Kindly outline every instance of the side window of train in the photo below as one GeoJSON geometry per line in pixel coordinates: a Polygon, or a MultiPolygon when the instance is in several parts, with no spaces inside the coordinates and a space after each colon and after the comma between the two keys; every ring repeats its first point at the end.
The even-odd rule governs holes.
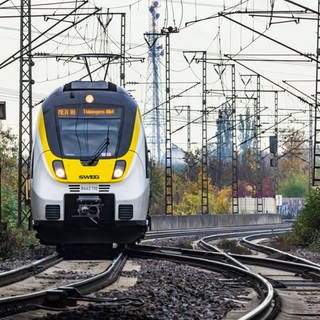
{"type": "Polygon", "coordinates": [[[147,143],[145,138],[145,155],[146,171],[146,178],[149,178],[150,176],[150,154],[149,154],[150,152],[147,147],[147,143]]]}

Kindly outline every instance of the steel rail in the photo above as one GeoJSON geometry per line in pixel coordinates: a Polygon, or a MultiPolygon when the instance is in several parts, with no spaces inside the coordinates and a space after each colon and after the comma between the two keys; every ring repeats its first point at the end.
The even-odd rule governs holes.
{"type": "Polygon", "coordinates": [[[16,282],[23,280],[31,276],[41,272],[50,267],[58,263],[64,259],[58,255],[60,254],[55,253],[51,255],[31,263],[15,269],[8,271],[0,273],[0,287],[16,282]]]}
{"type": "MultiPolygon", "coordinates": [[[[297,273],[304,275],[309,278],[320,280],[320,267],[315,266],[307,264],[275,259],[276,258],[269,258],[246,255],[234,254],[229,254],[232,258],[240,261],[241,263],[251,265],[256,265],[297,273]]],[[[161,247],[142,245],[137,246],[145,251],[154,252],[160,250],[163,252],[176,253],[174,254],[184,255],[201,258],[208,259],[215,261],[219,260],[221,262],[230,263],[229,259],[224,253],[215,251],[212,252],[210,249],[206,251],[202,250],[184,249],[176,247],[161,247]]]]}
{"type": "Polygon", "coordinates": [[[231,255],[224,252],[216,246],[210,244],[203,240],[204,238],[198,242],[198,246],[199,246],[204,249],[209,251],[218,252],[224,257],[225,261],[244,269],[248,270],[250,269],[238,260],[232,257],[231,255]]]}
{"type": "Polygon", "coordinates": [[[73,283],[67,285],[45,290],[43,290],[29,294],[3,298],[0,299],[0,317],[9,314],[15,314],[23,311],[28,306],[37,308],[36,307],[57,303],[63,305],[68,305],[68,299],[70,299],[74,305],[74,300],[77,300],[77,295],[84,295],[107,286],[116,281],[127,259],[127,255],[121,252],[113,261],[106,270],[88,279],[73,283]]]}
{"type": "Polygon", "coordinates": [[[308,264],[289,261],[270,258],[252,256],[233,254],[230,255],[234,258],[237,259],[243,263],[250,265],[256,265],[270,268],[274,269],[278,269],[291,272],[300,274],[303,278],[311,278],[318,281],[320,280],[320,267],[315,266],[308,264]]]}
{"type": "Polygon", "coordinates": [[[219,252],[224,258],[224,260],[239,265],[244,264],[266,266],[292,272],[297,272],[314,279],[320,280],[320,265],[306,259],[294,256],[294,255],[263,245],[250,242],[250,240],[258,239],[262,237],[269,237],[289,231],[289,229],[277,229],[270,232],[256,233],[248,235],[240,240],[241,243],[250,248],[270,255],[276,255],[277,259],[269,258],[255,257],[251,256],[232,254],[227,254],[215,246],[212,245],[207,242],[219,238],[233,237],[240,234],[253,233],[251,232],[228,233],[210,236],[202,238],[199,242],[198,245],[208,251],[219,252]]]}
{"type": "MultiPolygon", "coordinates": [[[[247,226],[227,227],[222,226],[218,227],[195,228],[185,229],[176,229],[168,230],[148,231],[145,236],[145,240],[168,237],[173,237],[188,236],[198,234],[196,235],[202,234],[215,233],[215,235],[212,235],[212,239],[222,237],[229,237],[229,234],[235,234],[233,235],[239,234],[239,229],[251,229],[256,228],[253,230],[241,231],[243,235],[247,234],[249,235],[257,232],[257,226],[247,226]],[[221,230],[225,228],[231,230],[227,233],[222,233],[221,230]]],[[[260,230],[266,231],[281,230],[290,230],[288,225],[290,224],[286,223],[282,226],[272,229],[270,229],[270,225],[259,225],[260,230]]]]}
{"type": "MultiPolygon", "coordinates": [[[[273,287],[269,281],[258,274],[252,272],[237,266],[211,259],[212,254],[208,252],[166,247],[162,248],[160,247],[146,246],[141,245],[137,246],[132,246],[127,249],[128,256],[139,257],[143,256],[157,259],[161,258],[170,260],[178,263],[182,263],[201,268],[213,271],[216,271],[224,273],[227,271],[250,279],[251,282],[262,298],[262,302],[255,308],[248,313],[242,316],[239,320],[259,319],[259,320],[268,318],[274,313],[274,309],[277,303],[275,301],[275,293],[273,287]]],[[[215,257],[218,254],[214,254],[215,257]]]]}
{"type": "MultiPolygon", "coordinates": [[[[237,231],[225,233],[220,233],[212,235],[206,236],[198,241],[204,244],[208,244],[209,241],[213,241],[218,239],[231,238],[239,238],[239,236],[245,236],[256,235],[259,231],[261,235],[262,230],[249,230],[245,231],[237,231]]],[[[263,230],[263,233],[268,234],[277,234],[289,231],[292,229],[288,228],[273,228],[275,229],[271,229],[263,230]]],[[[217,251],[219,251],[218,248],[217,251]]]]}
{"type": "Polygon", "coordinates": [[[268,233],[263,233],[251,235],[245,237],[240,240],[240,243],[254,250],[265,253],[265,254],[272,255],[276,254],[278,259],[300,263],[314,266],[320,269],[320,265],[311,261],[307,259],[295,256],[291,254],[265,245],[250,242],[253,240],[259,239],[260,238],[271,237],[275,235],[276,234],[280,234],[280,232],[276,232],[270,233],[266,232],[268,233]]]}

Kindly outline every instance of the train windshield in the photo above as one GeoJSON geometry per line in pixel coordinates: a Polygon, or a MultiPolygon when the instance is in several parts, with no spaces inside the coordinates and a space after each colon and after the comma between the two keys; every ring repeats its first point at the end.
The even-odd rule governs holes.
{"type": "Polygon", "coordinates": [[[59,130],[61,150],[65,158],[73,158],[88,159],[95,155],[98,148],[104,145],[104,148],[99,155],[100,158],[111,158],[116,156],[120,136],[121,114],[121,108],[100,108],[93,109],[77,108],[58,108],[57,111],[58,126],[59,130]],[[108,138],[108,144],[104,143],[108,138]]]}

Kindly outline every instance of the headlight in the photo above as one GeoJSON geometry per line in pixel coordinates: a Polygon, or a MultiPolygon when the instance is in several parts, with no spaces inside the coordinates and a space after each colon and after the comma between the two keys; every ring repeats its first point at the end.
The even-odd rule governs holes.
{"type": "Polygon", "coordinates": [[[63,164],[64,163],[60,160],[54,160],[52,164],[53,166],[54,171],[57,177],[61,179],[66,179],[66,175],[65,170],[63,164]]]}
{"type": "Polygon", "coordinates": [[[115,164],[115,165],[113,173],[113,179],[118,179],[122,177],[124,173],[126,165],[126,162],[123,160],[117,160],[115,164]]]}

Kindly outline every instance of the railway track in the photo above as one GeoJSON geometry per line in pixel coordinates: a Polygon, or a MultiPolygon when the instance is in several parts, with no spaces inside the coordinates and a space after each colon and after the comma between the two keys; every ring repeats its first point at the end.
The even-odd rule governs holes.
{"type": "MultiPolygon", "coordinates": [[[[128,257],[122,252],[111,262],[105,270],[86,279],[70,283],[62,286],[52,287],[43,290],[39,290],[31,293],[26,293],[8,297],[6,293],[6,297],[0,298],[0,318],[7,315],[16,314],[31,309],[39,308],[60,309],[69,306],[75,306],[78,301],[116,303],[116,301],[108,301],[108,299],[101,299],[93,297],[87,295],[92,292],[96,291],[107,286],[116,281],[128,257]]],[[[122,301],[122,303],[130,303],[129,299],[126,301],[122,301]]],[[[23,278],[27,277],[27,271],[23,278]]],[[[12,273],[16,273],[19,271],[12,271],[12,273]]],[[[34,264],[38,265],[39,261],[34,264]]],[[[4,275],[2,279],[6,279],[4,275]]]]}
{"type": "MultiPolygon", "coordinates": [[[[253,272],[261,275],[271,283],[278,296],[281,305],[279,313],[275,319],[320,319],[319,292],[320,294],[320,265],[310,261],[259,243],[253,243],[258,239],[263,239],[272,237],[278,233],[273,232],[259,233],[247,236],[241,239],[240,243],[258,252],[264,253],[268,257],[254,256],[248,256],[222,253],[218,251],[217,247],[207,242],[214,239],[216,237],[206,237],[199,242],[200,246],[220,256],[222,260],[249,268],[253,272]]],[[[230,237],[234,235],[229,234],[230,237]]]]}
{"type": "MultiPolygon", "coordinates": [[[[211,243],[219,237],[228,238],[236,238],[240,236],[235,233],[226,233],[203,238],[198,244],[206,250],[195,250],[170,247],[159,247],[144,245],[131,246],[118,256],[113,264],[118,265],[118,275],[124,263],[119,261],[128,258],[149,258],[157,260],[162,259],[184,265],[189,265],[201,269],[205,269],[217,274],[220,281],[240,287],[244,286],[252,289],[255,293],[242,299],[242,305],[240,309],[231,311],[227,314],[226,319],[320,319],[319,301],[318,297],[320,292],[320,266],[305,259],[299,258],[294,256],[255,242],[259,237],[263,239],[269,238],[278,233],[285,231],[285,229],[262,231],[259,235],[251,230],[243,232],[241,242],[253,250],[263,252],[266,256],[230,254],[220,251],[211,243]],[[244,303],[246,298],[248,302],[244,303]]],[[[109,284],[118,276],[111,276],[112,280],[97,280],[95,285],[88,284],[88,288],[84,287],[86,282],[91,283],[90,279],[30,294],[4,298],[0,299],[0,316],[7,314],[19,312],[27,306],[38,306],[50,308],[73,306],[79,301],[108,303],[108,299],[84,296],[109,284]]],[[[142,304],[141,300],[129,299],[120,303],[142,304]]],[[[166,233],[166,238],[174,235],[171,233],[166,233]]],[[[110,266],[106,271],[114,268],[110,266]]],[[[163,231],[160,236],[164,235],[163,231]]]]}
{"type": "Polygon", "coordinates": [[[12,283],[17,282],[39,273],[56,264],[63,260],[62,259],[57,253],[51,255],[21,267],[8,271],[0,273],[0,287],[2,287],[8,285],[12,283]]]}

